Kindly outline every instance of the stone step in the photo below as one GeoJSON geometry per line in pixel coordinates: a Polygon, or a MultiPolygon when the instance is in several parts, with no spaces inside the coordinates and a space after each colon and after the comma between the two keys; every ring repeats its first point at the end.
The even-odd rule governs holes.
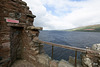
{"type": "Polygon", "coordinates": [[[34,55],[35,53],[35,55],[39,54],[39,50],[36,50],[38,51],[35,51],[34,55]]]}
{"type": "Polygon", "coordinates": [[[15,62],[11,67],[37,67],[35,66],[29,62],[25,60],[19,60],[15,62]]]}
{"type": "Polygon", "coordinates": [[[36,46],[36,44],[33,46],[38,47],[39,47],[38,43],[36,46]]]}
{"type": "Polygon", "coordinates": [[[22,23],[16,24],[9,23],[8,25],[7,23],[7,26],[18,27],[24,27],[27,26],[23,23],[22,25],[22,23]]]}
{"type": "Polygon", "coordinates": [[[27,29],[30,30],[42,30],[44,28],[40,27],[28,26],[27,29]]]}
{"type": "Polygon", "coordinates": [[[0,32],[2,34],[9,34],[9,32],[0,32]]]}
{"type": "Polygon", "coordinates": [[[36,61],[36,58],[34,56],[30,55],[29,54],[29,58],[35,61],[36,61]]]}
{"type": "Polygon", "coordinates": [[[28,17],[35,18],[36,16],[31,14],[27,14],[28,17]]]}
{"type": "Polygon", "coordinates": [[[37,48],[30,48],[30,49],[35,51],[39,49],[37,48]]]}

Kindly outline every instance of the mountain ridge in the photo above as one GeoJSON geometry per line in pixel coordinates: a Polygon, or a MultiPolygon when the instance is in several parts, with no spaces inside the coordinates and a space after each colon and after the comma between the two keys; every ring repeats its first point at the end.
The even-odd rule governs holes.
{"type": "Polygon", "coordinates": [[[71,29],[65,30],[66,31],[76,31],[89,32],[100,32],[100,24],[95,24],[97,25],[91,25],[79,27],[71,29]]]}

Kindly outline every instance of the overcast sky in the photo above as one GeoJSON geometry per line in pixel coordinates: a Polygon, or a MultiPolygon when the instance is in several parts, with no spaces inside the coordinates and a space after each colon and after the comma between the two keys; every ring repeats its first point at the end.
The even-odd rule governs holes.
{"type": "Polygon", "coordinates": [[[51,30],[64,29],[68,29],[78,27],[87,25],[100,24],[100,0],[22,0],[26,2],[27,2],[27,3],[30,8],[30,9],[34,15],[36,15],[35,21],[34,24],[36,26],[45,28],[43,29],[45,30],[51,30]]]}

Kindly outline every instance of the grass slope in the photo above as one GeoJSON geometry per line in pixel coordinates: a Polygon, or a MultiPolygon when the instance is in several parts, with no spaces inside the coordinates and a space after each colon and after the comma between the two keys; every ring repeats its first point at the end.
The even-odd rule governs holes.
{"type": "Polygon", "coordinates": [[[67,30],[68,31],[77,31],[90,32],[100,32],[100,24],[96,24],[98,25],[92,25],[81,27],[76,28],[67,30]]]}

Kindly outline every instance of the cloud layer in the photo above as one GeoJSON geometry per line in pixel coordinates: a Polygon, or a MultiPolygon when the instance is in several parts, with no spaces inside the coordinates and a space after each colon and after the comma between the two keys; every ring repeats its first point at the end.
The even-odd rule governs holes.
{"type": "Polygon", "coordinates": [[[30,8],[31,11],[32,9],[33,14],[37,16],[36,17],[35,22],[34,21],[35,26],[39,26],[44,28],[46,30],[50,30],[65,29],[75,28],[76,27],[83,26],[87,25],[100,24],[100,18],[99,20],[100,14],[100,0],[22,0],[26,2],[27,2],[27,3],[30,8]]]}

